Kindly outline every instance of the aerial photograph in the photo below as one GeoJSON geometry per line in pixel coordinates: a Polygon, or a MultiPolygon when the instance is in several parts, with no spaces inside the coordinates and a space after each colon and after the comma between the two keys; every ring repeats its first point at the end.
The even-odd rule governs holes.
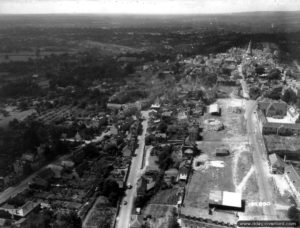
{"type": "Polygon", "coordinates": [[[300,0],[0,0],[0,228],[183,228],[300,227],[300,0]]]}

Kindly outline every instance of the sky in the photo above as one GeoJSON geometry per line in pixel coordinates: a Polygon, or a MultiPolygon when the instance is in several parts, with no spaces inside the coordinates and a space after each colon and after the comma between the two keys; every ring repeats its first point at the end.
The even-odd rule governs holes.
{"type": "Polygon", "coordinates": [[[300,0],[0,0],[0,14],[41,14],[64,13],[77,13],[84,14],[89,13],[112,14],[200,14],[245,12],[256,11],[296,11],[300,10],[300,0]]]}

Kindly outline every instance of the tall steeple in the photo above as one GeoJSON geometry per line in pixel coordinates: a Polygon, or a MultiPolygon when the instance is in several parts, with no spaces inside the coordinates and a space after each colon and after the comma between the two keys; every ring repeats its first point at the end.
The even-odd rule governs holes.
{"type": "Polygon", "coordinates": [[[250,40],[247,51],[246,52],[247,55],[252,55],[252,41],[250,40]]]}

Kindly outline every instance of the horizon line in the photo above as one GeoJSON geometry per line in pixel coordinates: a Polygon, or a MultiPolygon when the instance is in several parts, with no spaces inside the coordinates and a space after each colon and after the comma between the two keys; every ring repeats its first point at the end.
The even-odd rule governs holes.
{"type": "Polygon", "coordinates": [[[80,15],[84,16],[88,15],[101,16],[101,15],[110,16],[110,15],[114,16],[118,15],[119,16],[197,16],[218,15],[231,15],[235,14],[252,13],[294,13],[299,12],[300,14],[300,10],[260,10],[256,11],[249,11],[229,12],[209,13],[157,13],[112,13],[114,12],[108,13],[81,13],[75,12],[69,13],[71,12],[61,13],[54,13],[56,12],[50,13],[1,13],[0,16],[37,16],[46,15],[50,16],[55,15],[76,15],[80,16],[80,15]]]}

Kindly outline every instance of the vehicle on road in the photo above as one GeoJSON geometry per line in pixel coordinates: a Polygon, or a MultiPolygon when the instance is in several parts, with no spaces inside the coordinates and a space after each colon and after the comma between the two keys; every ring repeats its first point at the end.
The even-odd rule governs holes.
{"type": "Polygon", "coordinates": [[[129,182],[127,185],[127,189],[131,189],[132,187],[132,186],[129,182]]]}
{"type": "Polygon", "coordinates": [[[127,205],[128,202],[126,201],[125,200],[123,204],[126,205],[127,205]]]}

